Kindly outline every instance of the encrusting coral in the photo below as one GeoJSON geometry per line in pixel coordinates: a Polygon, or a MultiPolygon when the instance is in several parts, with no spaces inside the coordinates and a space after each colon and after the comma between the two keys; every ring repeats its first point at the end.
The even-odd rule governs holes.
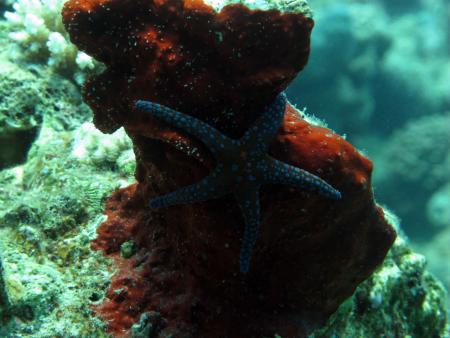
{"type": "Polygon", "coordinates": [[[341,137],[328,129],[308,123],[302,114],[288,103],[284,109],[280,127],[267,147],[269,156],[319,177],[342,193],[342,200],[336,201],[293,188],[270,184],[261,189],[261,216],[260,235],[255,247],[249,272],[242,278],[238,266],[243,221],[235,200],[227,196],[212,201],[152,210],[147,206],[148,200],[197,182],[214,169],[214,158],[204,144],[184,132],[135,107],[136,100],[155,102],[193,117],[213,127],[228,138],[239,139],[255,122],[269,105],[306,64],[309,52],[309,36],[314,23],[304,2],[280,1],[278,6],[260,9],[233,2],[218,10],[201,1],[162,0],[158,1],[70,0],[64,6],[63,19],[72,41],[82,50],[108,66],[105,72],[89,80],[85,87],[85,99],[94,111],[94,124],[102,131],[111,132],[122,126],[133,141],[137,164],[136,175],[138,183],[115,192],[108,201],[105,212],[108,218],[100,227],[93,247],[114,258],[117,269],[104,302],[95,307],[95,313],[107,322],[109,332],[117,337],[130,335],[134,324],[145,323],[150,312],[158,312],[158,316],[149,316],[165,324],[155,324],[162,335],[205,337],[247,337],[279,334],[284,337],[302,337],[315,326],[322,324],[355,289],[383,260],[395,237],[394,231],[373,199],[371,181],[372,164],[341,137]],[[121,256],[121,245],[129,247],[131,242],[134,255],[121,256]]]}

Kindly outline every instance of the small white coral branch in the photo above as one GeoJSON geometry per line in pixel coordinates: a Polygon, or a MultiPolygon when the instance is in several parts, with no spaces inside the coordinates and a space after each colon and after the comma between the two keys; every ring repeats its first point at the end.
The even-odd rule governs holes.
{"type": "Polygon", "coordinates": [[[12,49],[11,53],[14,58],[19,57],[24,57],[33,61],[40,60],[45,62],[56,71],[61,71],[65,74],[72,74],[72,79],[81,84],[84,80],[86,73],[94,69],[97,63],[88,55],[82,52],[78,51],[77,47],[71,43],[62,23],[61,11],[64,4],[65,0],[16,0],[13,5],[13,11],[9,11],[5,12],[5,17],[9,25],[9,37],[20,48],[12,49]]]}

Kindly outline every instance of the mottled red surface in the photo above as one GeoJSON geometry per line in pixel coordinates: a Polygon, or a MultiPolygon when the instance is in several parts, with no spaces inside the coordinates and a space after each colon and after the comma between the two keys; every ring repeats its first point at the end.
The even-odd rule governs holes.
{"type": "Polygon", "coordinates": [[[215,164],[209,153],[198,141],[131,108],[135,99],[149,99],[196,116],[213,125],[231,137],[239,137],[280,90],[284,89],[307,61],[312,20],[299,14],[281,14],[276,11],[251,11],[242,6],[228,6],[219,15],[200,1],[164,0],[71,0],[63,7],[64,22],[74,42],[82,49],[107,64],[107,71],[87,83],[85,98],[94,111],[96,127],[108,133],[123,125],[133,141],[137,160],[136,185],[115,192],[107,202],[106,212],[108,219],[100,227],[93,247],[114,258],[118,271],[114,276],[105,301],[95,308],[95,313],[106,321],[110,332],[116,337],[129,336],[131,327],[145,311],[157,311],[168,321],[164,333],[173,333],[174,337],[225,338],[273,337],[276,332],[284,338],[303,337],[310,328],[322,323],[382,261],[396,235],[373,200],[371,185],[372,164],[347,142],[327,129],[309,125],[289,104],[282,127],[270,147],[271,156],[319,175],[342,192],[343,198],[337,202],[289,187],[266,186],[261,191],[262,223],[249,274],[245,277],[239,273],[239,250],[243,227],[242,215],[232,196],[197,204],[176,206],[155,211],[147,209],[149,199],[197,181],[206,175],[215,164]],[[131,259],[120,258],[120,244],[130,240],[136,241],[138,251],[131,259]]]}
{"type": "Polygon", "coordinates": [[[92,246],[115,257],[119,272],[115,275],[106,301],[96,309],[97,314],[109,322],[109,330],[119,337],[145,311],[159,311],[168,321],[168,331],[191,333],[192,337],[260,337],[277,333],[286,338],[303,337],[309,325],[320,325],[382,261],[396,234],[384,220],[382,210],[375,206],[370,185],[372,163],[360,154],[347,142],[327,129],[309,125],[290,106],[277,138],[271,145],[271,154],[277,158],[320,175],[343,192],[343,200],[336,202],[288,187],[267,186],[261,195],[263,221],[249,276],[245,281],[238,272],[239,242],[243,227],[240,211],[231,197],[199,204],[172,207],[154,212],[145,208],[148,198],[194,182],[208,171],[200,162],[169,146],[148,142],[147,154],[152,157],[140,162],[145,169],[139,170],[138,177],[142,183],[116,192],[107,203],[106,213],[109,219],[99,228],[99,236],[92,246]],[[140,252],[131,259],[123,259],[119,257],[120,244],[131,239],[137,243],[140,252]],[[152,178],[147,182],[144,173],[152,178]]]}
{"type": "Polygon", "coordinates": [[[94,110],[96,126],[103,131],[110,132],[140,115],[129,108],[136,99],[147,99],[196,116],[207,118],[223,126],[230,133],[240,132],[280,91],[284,89],[306,64],[309,52],[309,37],[314,21],[301,15],[280,13],[276,11],[250,11],[245,6],[235,5],[226,7],[218,14],[200,0],[136,0],[132,1],[116,0],[73,0],[67,2],[63,10],[63,20],[72,41],[82,50],[108,65],[107,71],[86,84],[85,99],[94,110]],[[233,117],[231,111],[237,112],[233,117]]]}

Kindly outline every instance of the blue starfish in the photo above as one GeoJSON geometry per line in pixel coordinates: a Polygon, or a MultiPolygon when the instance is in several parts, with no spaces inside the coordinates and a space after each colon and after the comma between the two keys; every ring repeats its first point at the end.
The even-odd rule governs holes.
{"type": "Polygon", "coordinates": [[[211,199],[215,199],[233,192],[243,214],[245,223],[245,228],[240,251],[240,273],[248,273],[252,254],[259,230],[260,220],[260,211],[259,194],[260,186],[264,184],[278,184],[289,185],[317,192],[325,196],[336,200],[341,198],[340,192],[320,178],[304,170],[274,159],[267,154],[269,143],[275,136],[283,119],[287,100],[285,94],[281,92],[271,104],[266,107],[263,113],[253,126],[238,140],[229,138],[210,125],[198,119],[153,102],[139,100],[134,104],[137,108],[150,113],[155,117],[192,135],[204,143],[211,152],[217,163],[215,168],[207,177],[196,183],[151,200],[150,207],[157,208],[183,204],[201,202],[211,199]]]}

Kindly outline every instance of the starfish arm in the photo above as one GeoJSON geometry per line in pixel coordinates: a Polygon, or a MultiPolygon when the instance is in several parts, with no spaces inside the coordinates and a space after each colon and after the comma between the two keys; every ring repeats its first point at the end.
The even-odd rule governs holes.
{"type": "Polygon", "coordinates": [[[229,193],[229,189],[222,184],[219,176],[220,172],[216,169],[213,173],[196,183],[164,195],[152,199],[149,204],[150,208],[154,209],[158,208],[184,204],[203,202],[207,200],[219,198],[225,194],[229,193]]]}
{"type": "Polygon", "coordinates": [[[316,191],[320,194],[331,199],[338,200],[342,197],[340,192],[321,178],[307,171],[277,160],[272,159],[261,164],[258,168],[262,175],[265,183],[289,185],[301,188],[304,188],[311,191],[316,191]]]}
{"type": "Polygon", "coordinates": [[[276,135],[284,116],[286,103],[287,101],[286,96],[283,91],[276,97],[274,101],[265,108],[262,114],[255,123],[244,135],[241,140],[243,143],[254,142],[260,153],[265,152],[270,142],[276,135]]]}
{"type": "Polygon", "coordinates": [[[259,186],[255,186],[250,188],[240,188],[235,194],[239,205],[242,211],[245,223],[245,227],[240,250],[240,272],[245,274],[249,271],[250,263],[254,248],[258,235],[260,223],[260,213],[259,190],[259,186]]]}
{"type": "Polygon", "coordinates": [[[216,156],[222,152],[234,142],[231,139],[221,133],[216,129],[208,124],[194,117],[182,113],[157,103],[142,100],[138,100],[135,104],[136,108],[147,112],[171,125],[176,127],[186,132],[202,141],[211,152],[216,156]]]}

